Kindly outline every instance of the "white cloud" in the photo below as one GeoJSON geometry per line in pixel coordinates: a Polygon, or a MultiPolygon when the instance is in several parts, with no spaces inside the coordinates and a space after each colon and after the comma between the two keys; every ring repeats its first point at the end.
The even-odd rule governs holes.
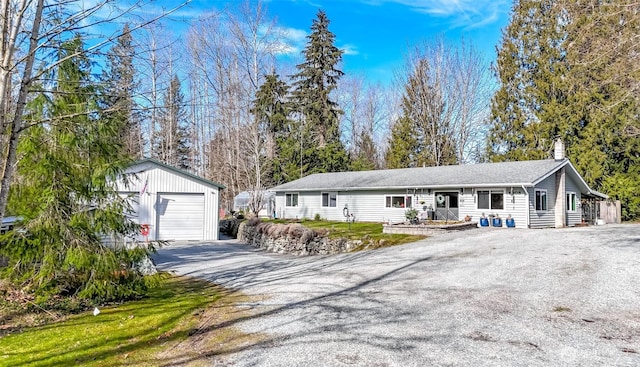
{"type": "Polygon", "coordinates": [[[280,37],[281,41],[277,43],[276,48],[278,54],[299,54],[304,47],[307,40],[306,38],[308,34],[307,31],[294,28],[284,27],[277,27],[273,30],[278,33],[280,37]]]}
{"type": "Polygon", "coordinates": [[[356,46],[351,44],[345,44],[340,47],[339,48],[343,51],[344,55],[357,55],[360,53],[359,52],[356,46]]]}
{"type": "Polygon", "coordinates": [[[511,2],[506,0],[363,0],[364,3],[371,5],[379,5],[383,3],[395,3],[409,8],[414,11],[426,14],[431,16],[445,19],[449,21],[452,27],[459,28],[477,28],[494,22],[498,19],[500,14],[505,14],[509,12],[511,2]]]}

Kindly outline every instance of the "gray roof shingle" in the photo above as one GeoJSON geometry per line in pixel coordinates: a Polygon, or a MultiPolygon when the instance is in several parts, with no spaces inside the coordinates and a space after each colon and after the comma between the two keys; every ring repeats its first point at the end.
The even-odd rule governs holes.
{"type": "Polygon", "coordinates": [[[448,187],[485,187],[493,185],[498,186],[531,186],[568,163],[567,159],[559,161],[551,159],[541,160],[475,164],[471,165],[460,165],[362,171],[326,173],[313,174],[302,178],[273,188],[272,191],[298,191],[370,189],[448,187]]]}

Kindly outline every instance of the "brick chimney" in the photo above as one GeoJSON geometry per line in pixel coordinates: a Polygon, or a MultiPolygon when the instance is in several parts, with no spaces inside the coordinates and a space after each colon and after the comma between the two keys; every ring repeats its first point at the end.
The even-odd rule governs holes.
{"type": "Polygon", "coordinates": [[[563,160],[565,157],[565,147],[563,141],[559,138],[555,141],[554,152],[554,159],[560,161],[558,160],[563,160]]]}

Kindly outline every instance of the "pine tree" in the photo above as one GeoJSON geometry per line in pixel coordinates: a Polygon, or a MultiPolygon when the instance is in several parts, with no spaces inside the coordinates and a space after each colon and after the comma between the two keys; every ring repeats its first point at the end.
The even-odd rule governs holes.
{"type": "Polygon", "coordinates": [[[163,99],[163,107],[159,114],[160,129],[157,133],[158,138],[156,144],[153,148],[154,156],[161,161],[167,164],[183,169],[191,169],[191,147],[189,125],[185,108],[184,96],[181,90],[181,84],[177,75],[174,75],[166,92],[163,99]]]}
{"type": "Polygon", "coordinates": [[[343,52],[334,45],[335,36],[329,29],[329,20],[324,12],[320,10],[313,22],[307,44],[303,53],[305,60],[302,64],[297,65],[298,73],[294,75],[293,109],[302,116],[299,126],[301,139],[303,166],[308,167],[302,171],[302,175],[321,172],[343,171],[347,169],[348,160],[346,151],[340,137],[339,116],[342,112],[331,96],[343,74],[337,67],[341,61],[343,52]]]}
{"type": "Polygon", "coordinates": [[[141,117],[137,110],[134,98],[134,92],[137,86],[135,79],[134,57],[135,51],[129,25],[125,24],[121,34],[116,43],[107,53],[107,66],[102,75],[102,108],[105,112],[103,118],[114,120],[122,126],[121,136],[123,143],[123,154],[135,159],[141,159],[144,154],[144,140],[142,136],[141,117]],[[120,120],[125,123],[120,124],[120,120]]]}
{"type": "Polygon", "coordinates": [[[111,119],[101,119],[96,88],[90,73],[91,65],[84,51],[82,40],[77,37],[61,44],[58,55],[60,62],[52,77],[56,85],[52,94],[41,94],[29,103],[27,118],[32,121],[32,126],[24,135],[19,147],[21,159],[17,168],[17,180],[11,188],[10,210],[24,217],[23,230],[7,232],[0,241],[0,254],[9,258],[9,266],[4,269],[4,276],[19,285],[25,291],[36,296],[39,303],[46,304],[53,296],[74,296],[95,302],[113,301],[142,295],[146,288],[145,280],[135,268],[135,264],[148,254],[146,249],[129,250],[104,246],[102,239],[105,234],[131,235],[137,228],[122,215],[126,205],[114,190],[113,181],[130,161],[122,158],[121,126],[111,119]]]}

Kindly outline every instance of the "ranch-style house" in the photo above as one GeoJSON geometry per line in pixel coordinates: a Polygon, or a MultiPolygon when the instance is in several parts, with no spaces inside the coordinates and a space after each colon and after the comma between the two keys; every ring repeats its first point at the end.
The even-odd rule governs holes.
{"type": "Polygon", "coordinates": [[[554,159],[525,161],[380,170],[313,174],[270,189],[276,193],[276,217],[290,219],[313,218],[317,215],[326,220],[348,220],[397,223],[405,221],[405,213],[408,208],[414,208],[431,219],[463,220],[467,218],[477,222],[483,216],[511,217],[518,228],[534,228],[574,226],[582,221],[581,202],[588,200],[603,200],[608,196],[591,189],[564,154],[564,146],[559,140],[555,145],[554,159]]]}

